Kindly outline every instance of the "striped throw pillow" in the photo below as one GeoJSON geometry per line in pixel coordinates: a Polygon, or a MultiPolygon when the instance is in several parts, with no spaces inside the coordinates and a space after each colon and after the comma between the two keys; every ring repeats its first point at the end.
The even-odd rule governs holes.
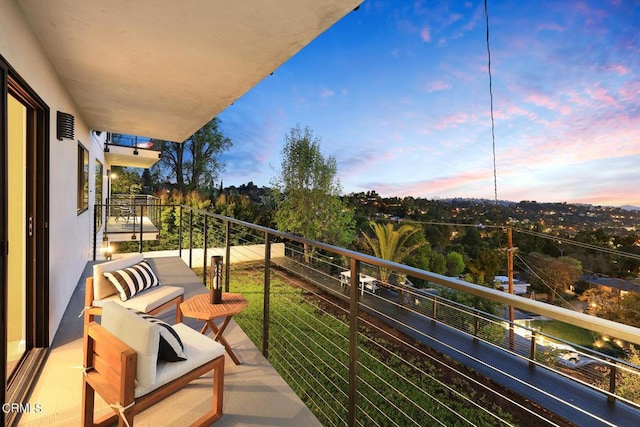
{"type": "Polygon", "coordinates": [[[160,328],[160,335],[158,356],[158,360],[170,362],[174,362],[187,360],[187,356],[184,352],[184,346],[179,336],[172,326],[165,322],[157,318],[142,312],[134,310],[131,310],[142,318],[152,323],[157,324],[160,328]]]}
{"type": "Polygon", "coordinates": [[[125,301],[142,291],[161,284],[149,264],[145,260],[141,262],[130,267],[118,270],[102,273],[110,284],[111,283],[119,294],[121,300],[125,301]]]}

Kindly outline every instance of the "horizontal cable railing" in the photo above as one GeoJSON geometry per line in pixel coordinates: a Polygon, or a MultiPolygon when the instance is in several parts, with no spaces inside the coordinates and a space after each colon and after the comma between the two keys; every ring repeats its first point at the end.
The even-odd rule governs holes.
{"type": "Polygon", "coordinates": [[[108,137],[105,143],[105,150],[110,146],[114,146],[129,147],[137,149],[156,150],[162,150],[163,144],[165,144],[161,141],[154,140],[150,138],[127,135],[118,135],[108,134],[108,137]]]}
{"type": "Polygon", "coordinates": [[[552,402],[552,407],[566,406],[595,422],[614,425],[587,407],[578,407],[560,390],[547,390],[529,380],[514,375],[508,368],[519,363],[537,376],[548,375],[560,382],[569,381],[617,404],[638,408],[639,367],[627,361],[545,334],[536,328],[506,320],[500,314],[508,306],[585,329],[593,333],[640,345],[639,329],[404,265],[184,206],[173,212],[179,230],[178,249],[184,260],[207,280],[208,258],[215,254],[225,256],[227,290],[244,293],[251,304],[236,321],[324,425],[566,425],[566,420],[535,400],[535,395],[552,402]],[[389,280],[379,280],[380,268],[390,271],[389,280]],[[428,283],[428,289],[417,289],[410,284],[421,281],[428,283]],[[483,359],[488,354],[498,354],[498,361],[483,359]]]}

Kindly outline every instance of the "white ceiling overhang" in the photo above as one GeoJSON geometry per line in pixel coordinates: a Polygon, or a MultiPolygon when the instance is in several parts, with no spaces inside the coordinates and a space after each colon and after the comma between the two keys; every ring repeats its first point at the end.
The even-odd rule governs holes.
{"type": "Polygon", "coordinates": [[[363,0],[170,0],[18,0],[29,22],[86,123],[91,129],[144,136],[179,142],[184,140],[285,62],[316,37],[360,4],[363,0]]]}

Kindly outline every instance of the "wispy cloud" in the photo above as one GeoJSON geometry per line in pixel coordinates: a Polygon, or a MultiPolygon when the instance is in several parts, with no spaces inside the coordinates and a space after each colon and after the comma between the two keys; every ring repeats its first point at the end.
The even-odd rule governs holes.
{"type": "Polygon", "coordinates": [[[451,88],[450,84],[444,81],[440,80],[431,83],[427,85],[427,91],[430,92],[434,92],[446,90],[451,88]]]}
{"type": "Polygon", "coordinates": [[[331,97],[335,95],[335,93],[333,90],[325,88],[323,88],[320,93],[320,97],[323,99],[326,99],[331,97]]]}
{"type": "Polygon", "coordinates": [[[453,127],[455,127],[469,123],[476,120],[474,115],[463,112],[459,112],[440,118],[435,125],[435,129],[443,129],[453,127]]]}
{"type": "Polygon", "coordinates": [[[420,32],[420,36],[423,42],[428,43],[432,42],[431,41],[431,36],[430,29],[426,26],[422,28],[420,32]]]}

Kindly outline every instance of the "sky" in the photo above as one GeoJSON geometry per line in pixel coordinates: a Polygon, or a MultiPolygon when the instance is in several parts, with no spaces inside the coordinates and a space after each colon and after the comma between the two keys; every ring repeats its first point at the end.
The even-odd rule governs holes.
{"type": "Polygon", "coordinates": [[[223,157],[227,167],[221,177],[225,186],[251,182],[268,187],[279,170],[284,137],[294,125],[308,126],[319,139],[323,154],[335,157],[344,194],[374,190],[384,197],[407,196],[435,199],[458,197],[495,199],[499,200],[582,203],[611,206],[640,205],[640,0],[564,1],[488,1],[495,142],[495,180],[484,1],[365,0],[357,11],[352,11],[219,115],[223,131],[233,140],[233,146],[223,157]]]}

